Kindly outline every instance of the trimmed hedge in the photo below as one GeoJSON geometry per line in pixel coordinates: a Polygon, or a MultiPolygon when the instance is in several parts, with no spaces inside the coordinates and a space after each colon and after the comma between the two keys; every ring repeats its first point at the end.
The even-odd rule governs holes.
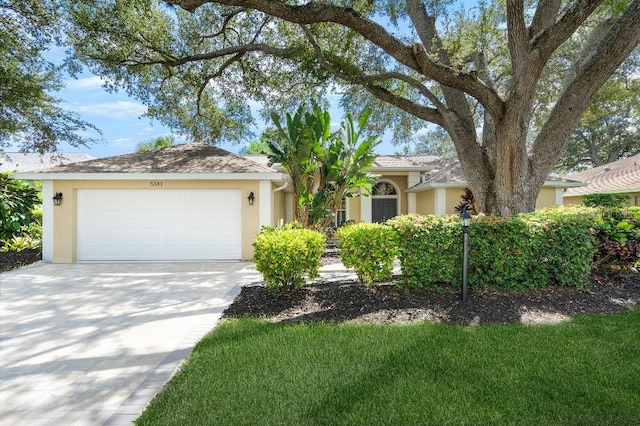
{"type": "Polygon", "coordinates": [[[403,274],[403,282],[397,284],[401,287],[419,288],[431,286],[438,283],[456,283],[460,275],[461,267],[460,263],[462,242],[459,220],[454,216],[437,216],[403,215],[387,221],[398,233],[399,256],[403,274]]]}
{"type": "Polygon", "coordinates": [[[397,234],[393,228],[383,224],[375,223],[358,223],[338,228],[337,235],[340,240],[338,246],[342,263],[347,267],[354,269],[361,283],[371,285],[376,281],[391,278],[393,270],[393,262],[398,255],[397,234]]]}
{"type": "Polygon", "coordinates": [[[320,260],[324,250],[325,238],[323,234],[317,231],[306,229],[271,228],[258,235],[253,245],[255,249],[254,258],[257,270],[262,273],[267,288],[273,291],[283,289],[300,288],[305,282],[305,276],[311,280],[319,277],[320,260]]]}
{"type": "MultiPolygon", "coordinates": [[[[589,273],[594,251],[594,239],[590,230],[594,220],[593,209],[564,209],[560,210],[543,210],[536,213],[507,218],[480,215],[474,217],[470,230],[469,283],[476,288],[499,288],[516,290],[552,284],[566,286],[581,286],[589,273]]],[[[405,280],[399,286],[426,288],[443,283],[460,285],[462,273],[462,232],[457,216],[428,216],[410,215],[397,217],[389,222],[399,234],[399,255],[405,280]]]]}

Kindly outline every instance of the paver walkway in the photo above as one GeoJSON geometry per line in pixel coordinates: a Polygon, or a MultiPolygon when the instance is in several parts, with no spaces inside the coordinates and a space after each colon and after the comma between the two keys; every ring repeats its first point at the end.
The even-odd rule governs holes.
{"type": "Polygon", "coordinates": [[[212,263],[46,264],[0,274],[0,425],[112,425],[131,424],[192,349],[194,344],[214,326],[223,311],[240,291],[240,285],[262,281],[251,262],[213,262],[212,263]]]}

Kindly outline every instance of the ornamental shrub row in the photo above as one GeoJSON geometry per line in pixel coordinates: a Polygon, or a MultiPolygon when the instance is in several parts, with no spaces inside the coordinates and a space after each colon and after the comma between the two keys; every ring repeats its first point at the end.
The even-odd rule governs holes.
{"type": "Polygon", "coordinates": [[[597,242],[593,266],[608,272],[615,272],[628,269],[635,265],[640,267],[640,207],[631,207],[624,209],[617,209],[605,208],[599,209],[594,226],[594,230],[597,242]]]}
{"type": "Polygon", "coordinates": [[[296,229],[296,225],[284,225],[286,227],[268,228],[258,235],[253,245],[255,249],[254,258],[257,270],[262,273],[267,288],[274,291],[301,287],[305,282],[305,278],[313,279],[319,276],[320,260],[324,250],[325,238],[323,234],[317,231],[306,229],[296,229]]]}
{"type": "Polygon", "coordinates": [[[386,225],[377,223],[357,223],[338,228],[337,235],[340,240],[338,245],[342,262],[345,266],[354,269],[361,283],[371,285],[376,281],[391,278],[393,269],[393,262],[398,255],[397,234],[394,229],[386,225]]]}
{"type": "MultiPolygon", "coordinates": [[[[476,288],[502,288],[515,290],[549,285],[576,286],[582,285],[589,273],[594,251],[594,239],[590,230],[594,222],[593,210],[587,209],[563,209],[559,210],[545,210],[530,214],[507,218],[480,215],[474,217],[470,228],[469,283],[476,288]]],[[[417,287],[430,287],[440,283],[460,284],[462,247],[461,228],[457,216],[446,217],[409,215],[395,218],[389,222],[399,235],[399,254],[404,280],[398,286],[417,287]]]]}

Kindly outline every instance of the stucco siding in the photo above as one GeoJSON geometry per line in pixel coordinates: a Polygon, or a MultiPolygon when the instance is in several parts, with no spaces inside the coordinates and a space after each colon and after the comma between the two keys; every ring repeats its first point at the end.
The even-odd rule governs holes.
{"type": "Polygon", "coordinates": [[[461,197],[464,193],[464,188],[448,188],[446,191],[446,214],[456,214],[455,209],[461,202],[461,197]]]}
{"type": "Polygon", "coordinates": [[[555,194],[556,188],[552,187],[543,187],[539,193],[536,202],[536,209],[540,209],[552,207],[556,206],[555,198],[555,194]]]}
{"type": "Polygon", "coordinates": [[[416,193],[416,214],[427,215],[434,214],[435,208],[435,192],[433,189],[427,191],[416,193]]]}

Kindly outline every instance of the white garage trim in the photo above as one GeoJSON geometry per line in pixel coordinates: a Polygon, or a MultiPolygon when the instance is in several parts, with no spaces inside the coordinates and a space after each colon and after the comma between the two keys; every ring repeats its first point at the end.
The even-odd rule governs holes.
{"type": "Polygon", "coordinates": [[[43,181],[42,184],[42,259],[46,262],[53,262],[53,247],[54,243],[53,230],[54,217],[53,206],[53,196],[54,194],[52,181],[43,181]]]}
{"type": "Polygon", "coordinates": [[[241,236],[242,230],[241,191],[234,189],[79,189],[77,193],[77,261],[137,261],[241,259],[241,236]]]}

